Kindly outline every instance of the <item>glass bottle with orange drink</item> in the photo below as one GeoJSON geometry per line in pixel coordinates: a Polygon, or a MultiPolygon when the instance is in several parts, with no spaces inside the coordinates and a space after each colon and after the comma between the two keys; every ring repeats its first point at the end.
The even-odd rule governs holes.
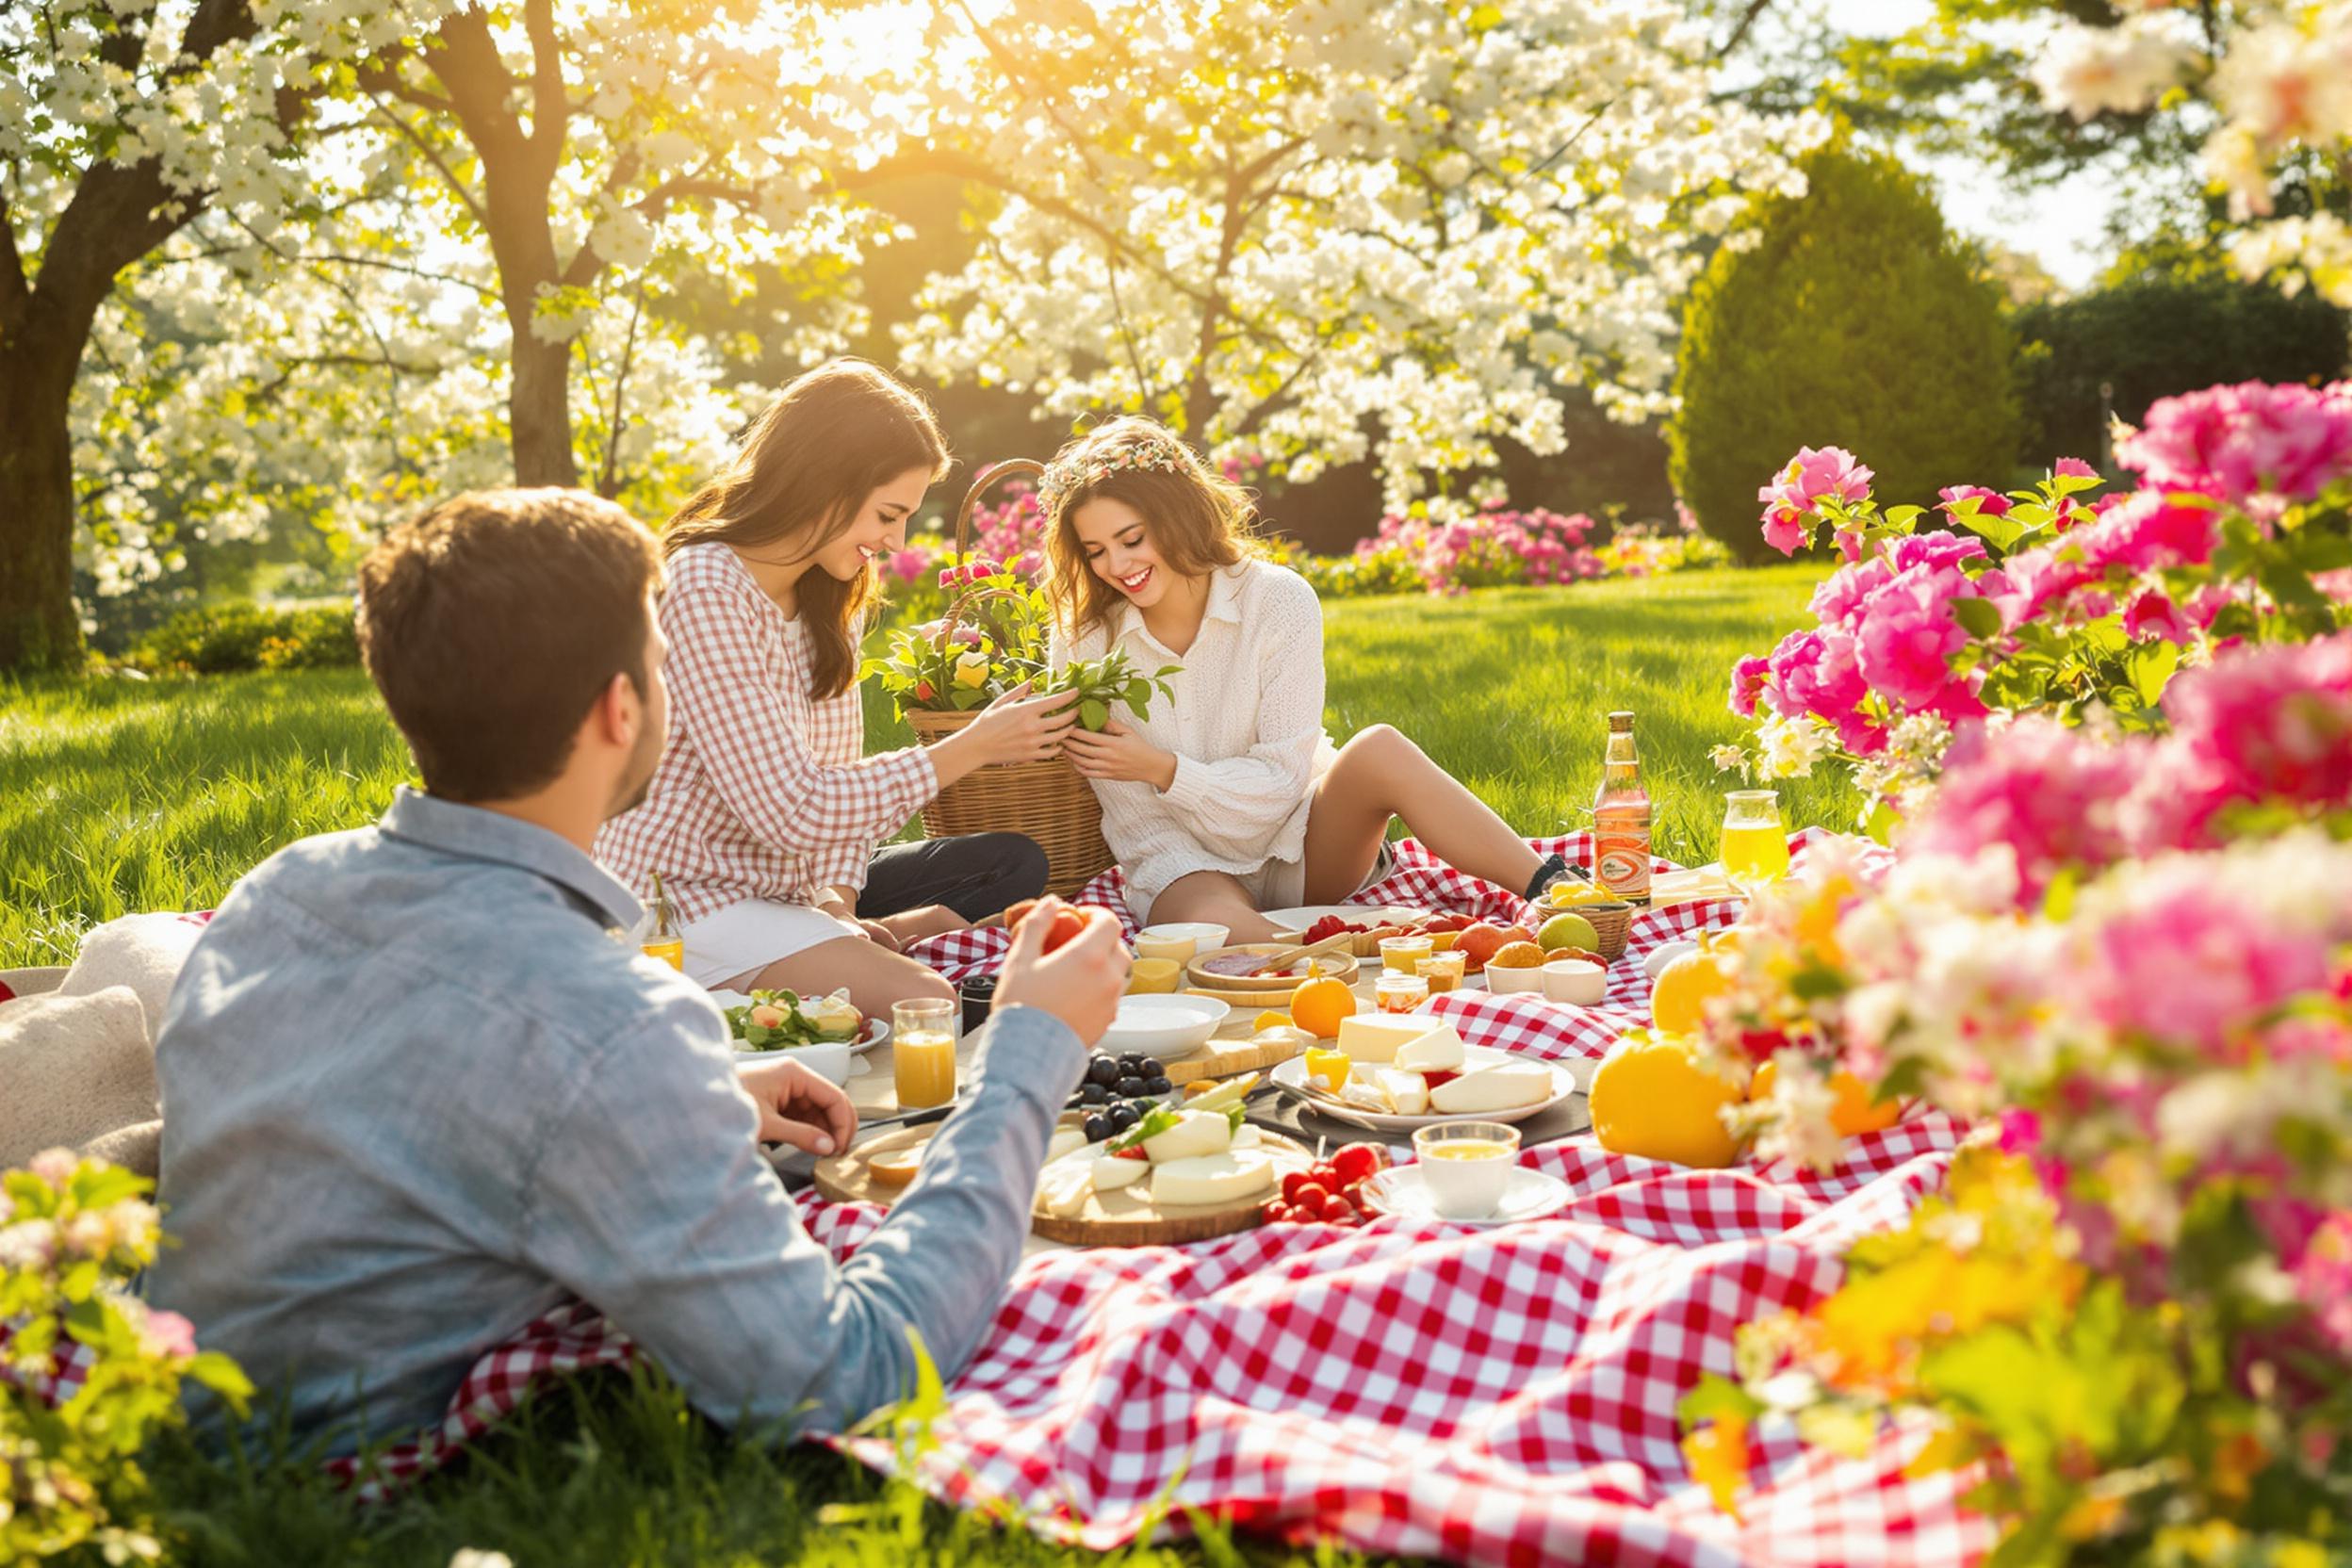
{"type": "Polygon", "coordinates": [[[1609,714],[1609,736],[1603,777],[1593,805],[1595,880],[1618,899],[1640,906],[1649,904],[1652,865],[1651,843],[1652,802],[1642,780],[1633,734],[1634,713],[1621,710],[1609,714]]]}

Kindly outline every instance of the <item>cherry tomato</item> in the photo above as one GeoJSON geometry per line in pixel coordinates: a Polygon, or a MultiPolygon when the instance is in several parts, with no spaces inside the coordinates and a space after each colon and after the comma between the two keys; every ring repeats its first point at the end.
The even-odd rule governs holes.
{"type": "Polygon", "coordinates": [[[1345,1146],[1335,1152],[1330,1163],[1344,1186],[1351,1188],[1361,1184],[1388,1164],[1387,1154],[1379,1145],[1367,1142],[1357,1142],[1345,1146]]]}

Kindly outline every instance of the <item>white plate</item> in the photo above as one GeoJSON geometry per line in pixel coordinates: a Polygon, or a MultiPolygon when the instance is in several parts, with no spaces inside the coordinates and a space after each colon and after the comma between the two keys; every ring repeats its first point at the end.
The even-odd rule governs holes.
{"type": "Polygon", "coordinates": [[[1213,998],[1176,994],[1136,994],[1121,997],[1113,1023],[1102,1035],[1096,1050],[1104,1054],[1141,1054],[1164,1061],[1194,1054],[1204,1045],[1232,1012],[1227,1004],[1213,998]]]}
{"type": "Polygon", "coordinates": [[[1475,1218],[1458,1218],[1438,1215],[1418,1165],[1394,1167],[1378,1173],[1364,1189],[1379,1210],[1411,1223],[1435,1223],[1484,1227],[1536,1219],[1557,1212],[1572,1200],[1574,1191],[1558,1178],[1524,1166],[1515,1167],[1501,1201],[1492,1215],[1475,1218]]]}
{"type": "Polygon", "coordinates": [[[1334,915],[1350,923],[1380,925],[1408,923],[1430,918],[1434,911],[1427,908],[1361,905],[1330,905],[1263,911],[1264,918],[1283,931],[1302,932],[1320,919],[1334,915]]]}
{"type": "MultiPolygon", "coordinates": [[[[1318,1098],[1303,1102],[1316,1114],[1373,1130],[1409,1132],[1423,1126],[1463,1120],[1483,1120],[1510,1124],[1523,1121],[1560,1103],[1581,1090],[1577,1077],[1568,1065],[1482,1047],[1466,1048],[1464,1070],[1509,1062],[1535,1062],[1547,1068],[1553,1074],[1555,1093],[1544,1102],[1505,1111],[1407,1116],[1376,1112],[1351,1105],[1343,1107],[1318,1098]]],[[[1304,1054],[1277,1065],[1270,1072],[1274,1082],[1293,1090],[1302,1090],[1306,1076],[1304,1054]]]]}
{"type": "MultiPolygon", "coordinates": [[[[790,1054],[802,1060],[814,1070],[835,1084],[841,1084],[865,1067],[864,1054],[889,1041],[892,1031],[889,1020],[870,1016],[860,1035],[854,1041],[823,1043],[782,1050],[736,1052],[739,1061],[763,1061],[790,1054]]],[[[722,1009],[749,1004],[752,999],[741,993],[714,988],[710,994],[722,1009]]]]}

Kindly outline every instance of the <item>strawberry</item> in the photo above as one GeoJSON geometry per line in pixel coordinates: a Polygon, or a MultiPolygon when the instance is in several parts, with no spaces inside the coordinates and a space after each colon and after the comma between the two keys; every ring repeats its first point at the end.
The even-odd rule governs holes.
{"type": "Polygon", "coordinates": [[[1337,1190],[1345,1184],[1331,1164],[1326,1162],[1314,1166],[1309,1173],[1313,1182],[1320,1185],[1328,1192],[1337,1190]]]}
{"type": "Polygon", "coordinates": [[[1459,1071],[1449,1070],[1433,1070],[1423,1073],[1428,1090],[1432,1090],[1462,1076],[1459,1071]]]}

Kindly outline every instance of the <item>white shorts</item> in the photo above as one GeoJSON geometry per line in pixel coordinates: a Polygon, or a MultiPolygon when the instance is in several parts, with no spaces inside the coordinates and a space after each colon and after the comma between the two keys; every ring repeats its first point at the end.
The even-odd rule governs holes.
{"type": "MultiPolygon", "coordinates": [[[[1271,860],[1248,873],[1234,874],[1254,908],[1263,910],[1300,907],[1304,897],[1305,874],[1303,858],[1292,860],[1271,860]]],[[[1358,893],[1394,874],[1396,857],[1393,844],[1384,841],[1373,863],[1356,890],[1358,893]]],[[[1150,904],[1133,909],[1131,890],[1131,908],[1139,924],[1150,924],[1150,904]]]]}
{"type": "Polygon", "coordinates": [[[683,923],[684,974],[706,988],[731,988],[729,981],[747,979],[765,967],[826,941],[859,935],[858,928],[807,904],[747,899],[699,920],[683,923]]]}

